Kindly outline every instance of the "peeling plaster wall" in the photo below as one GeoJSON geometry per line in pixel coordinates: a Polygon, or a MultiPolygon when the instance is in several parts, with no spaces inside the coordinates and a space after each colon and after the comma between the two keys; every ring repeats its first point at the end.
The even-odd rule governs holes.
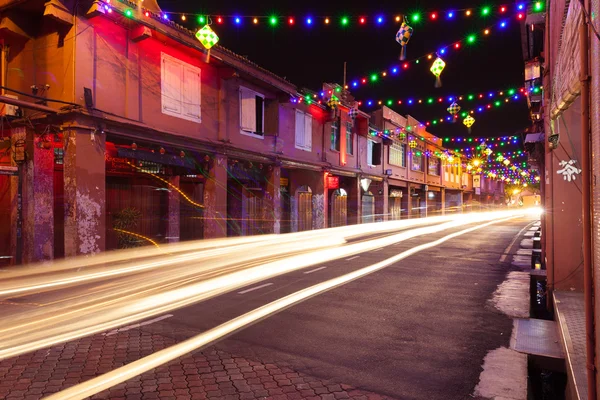
{"type": "Polygon", "coordinates": [[[84,254],[94,254],[105,250],[105,139],[105,134],[97,132],[93,134],[91,129],[84,129],[79,128],[65,131],[64,162],[65,236],[65,257],[74,256],[84,254]]]}

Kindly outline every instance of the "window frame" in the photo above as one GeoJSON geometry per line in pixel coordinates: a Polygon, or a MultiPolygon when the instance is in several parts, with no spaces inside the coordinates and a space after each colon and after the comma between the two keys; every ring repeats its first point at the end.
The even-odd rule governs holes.
{"type": "MultiPolygon", "coordinates": [[[[242,135],[253,137],[259,139],[264,140],[265,132],[265,120],[264,116],[265,112],[265,95],[247,87],[240,85],[239,88],[239,128],[242,135]],[[242,94],[244,90],[251,94],[262,99],[262,116],[261,120],[262,124],[262,129],[260,132],[252,131],[243,128],[243,121],[242,123],[243,116],[243,109],[242,94]]],[[[257,112],[256,107],[256,101],[254,105],[255,107],[254,112],[255,116],[257,112]]],[[[257,125],[256,116],[255,118],[255,125],[257,125]]]]}
{"type": "Polygon", "coordinates": [[[352,129],[353,131],[353,126],[352,122],[347,121],[349,122],[346,122],[346,154],[349,155],[353,156],[354,154],[354,149],[353,134],[352,129]]]}
{"type": "Polygon", "coordinates": [[[428,159],[428,175],[439,177],[440,175],[440,159],[436,156],[429,156],[428,159]],[[436,168],[435,173],[431,173],[431,162],[432,160],[436,160],[436,168]]]}
{"type": "Polygon", "coordinates": [[[311,152],[312,150],[312,137],[314,120],[313,116],[309,113],[295,108],[295,122],[294,126],[295,138],[295,148],[301,150],[311,152]],[[298,120],[299,116],[304,119],[303,126],[303,139],[304,145],[298,143],[298,120]],[[306,121],[310,117],[310,127],[307,133],[306,121]],[[306,144],[308,141],[308,145],[306,144]]]}
{"type": "Polygon", "coordinates": [[[424,155],[422,152],[420,156],[417,156],[415,151],[412,151],[411,154],[411,158],[410,167],[411,171],[423,173],[424,163],[423,161],[424,155]],[[418,157],[420,160],[420,169],[416,169],[414,168],[415,164],[414,163],[415,157],[418,157]]]}
{"type": "Polygon", "coordinates": [[[202,123],[202,91],[201,68],[192,65],[161,51],[161,113],[173,117],[178,118],[198,123],[202,123]],[[178,90],[179,96],[178,100],[173,98],[172,100],[179,102],[179,112],[173,111],[168,108],[165,98],[169,96],[165,93],[168,89],[166,83],[166,75],[167,69],[165,63],[171,63],[180,67],[181,71],[179,79],[180,86],[178,90]],[[197,86],[198,84],[198,117],[185,112],[185,105],[188,102],[184,102],[185,90],[185,77],[186,71],[198,75],[197,86]]]}
{"type": "Polygon", "coordinates": [[[340,126],[338,122],[339,121],[333,121],[331,124],[330,150],[332,151],[339,152],[341,151],[341,145],[340,126]],[[334,138],[334,131],[335,133],[335,137],[337,137],[337,142],[334,138]],[[335,144],[337,143],[337,149],[335,145],[335,144]]]}
{"type": "Polygon", "coordinates": [[[388,148],[388,163],[395,166],[399,167],[406,168],[406,144],[399,142],[393,142],[388,148]],[[401,155],[400,160],[400,165],[393,162],[392,152],[396,152],[401,155]]]}
{"type": "Polygon", "coordinates": [[[373,163],[373,147],[376,142],[370,139],[367,139],[367,165],[370,167],[375,167],[375,165],[373,163]]]}

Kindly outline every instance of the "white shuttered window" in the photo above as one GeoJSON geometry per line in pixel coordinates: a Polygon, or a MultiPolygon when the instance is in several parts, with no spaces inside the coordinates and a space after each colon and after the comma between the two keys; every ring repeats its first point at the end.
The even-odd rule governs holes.
{"type": "Polygon", "coordinates": [[[197,122],[201,122],[201,71],[200,69],[161,52],[161,103],[162,113],[172,116],[197,122]]]}
{"type": "Polygon", "coordinates": [[[244,87],[240,87],[240,125],[241,133],[250,135],[262,139],[264,134],[264,96],[250,89],[244,87]]]}
{"type": "Polygon", "coordinates": [[[311,115],[303,112],[299,110],[296,110],[295,127],[295,147],[307,151],[311,151],[312,147],[312,129],[313,119],[311,115]]]}
{"type": "Polygon", "coordinates": [[[370,140],[367,140],[367,164],[370,166],[374,166],[373,163],[373,151],[374,141],[370,140]]]}

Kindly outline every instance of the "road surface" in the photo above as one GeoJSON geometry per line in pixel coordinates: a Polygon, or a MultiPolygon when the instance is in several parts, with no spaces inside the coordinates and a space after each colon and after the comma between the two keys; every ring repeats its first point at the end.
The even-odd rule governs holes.
{"type": "MultiPolygon", "coordinates": [[[[332,398],[469,399],[478,380],[483,359],[489,351],[508,345],[513,322],[487,302],[511,268],[504,255],[514,251],[515,236],[534,219],[528,216],[498,222],[448,240],[343,282],[259,319],[228,335],[212,340],[210,345],[98,393],[93,398],[249,398],[332,398]]],[[[22,353],[0,360],[0,398],[39,398],[62,390],[199,335],[244,314],[334,279],[342,279],[416,247],[482,224],[474,223],[425,234],[380,247],[369,244],[423,227],[383,232],[367,232],[347,238],[347,243],[332,245],[337,250],[364,244],[369,250],[321,262],[314,250],[290,249],[288,253],[265,254],[269,261],[286,263],[291,255],[312,257],[309,266],[272,275],[245,285],[241,280],[236,287],[185,306],[96,332],[92,335],[22,353]]],[[[125,290],[135,293],[132,283],[147,282],[146,291],[155,294],[197,283],[195,275],[182,274],[186,267],[178,265],[159,273],[144,271],[97,281],[90,280],[48,290],[39,289],[8,294],[0,306],[0,313],[19,320],[24,331],[45,315],[57,316],[35,332],[40,343],[54,343],[52,333],[76,335],[65,327],[78,325],[67,315],[74,314],[89,324],[76,307],[100,307],[94,297],[105,296],[102,307],[109,303],[126,308],[132,305],[114,297],[125,290]]],[[[25,335],[12,332],[13,348],[26,345],[25,335]]],[[[263,258],[243,264],[242,273],[266,262],[263,258]]],[[[242,253],[253,254],[268,249],[256,243],[242,253]]],[[[13,279],[8,287],[17,290],[26,286],[13,279]]],[[[199,281],[221,276],[213,270],[199,281]]],[[[235,274],[239,269],[230,267],[228,271],[235,274]]],[[[111,309],[97,308],[100,314],[111,309]]],[[[11,351],[5,344],[0,350],[11,351]]],[[[440,226],[438,222],[425,227],[440,226]]]]}

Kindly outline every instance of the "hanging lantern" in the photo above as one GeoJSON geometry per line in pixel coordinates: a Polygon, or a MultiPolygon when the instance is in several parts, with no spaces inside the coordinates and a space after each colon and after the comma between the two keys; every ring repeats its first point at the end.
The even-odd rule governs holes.
{"type": "Polygon", "coordinates": [[[500,162],[504,161],[504,157],[501,155],[499,155],[496,160],[499,162],[500,162]]]}
{"type": "Polygon", "coordinates": [[[398,136],[401,141],[402,139],[402,141],[406,139],[406,133],[400,133],[398,136]]]}
{"type": "Polygon", "coordinates": [[[409,147],[413,149],[417,147],[417,141],[413,139],[409,143],[409,147]]]}
{"type": "Polygon", "coordinates": [[[469,134],[471,131],[471,126],[474,124],[475,120],[472,116],[468,115],[463,121],[463,124],[468,128],[469,134]]]}
{"type": "Polygon", "coordinates": [[[396,40],[402,47],[402,48],[399,60],[405,60],[406,56],[406,46],[409,41],[411,37],[413,32],[413,28],[407,24],[405,19],[396,35],[396,40]]]}
{"type": "Polygon", "coordinates": [[[504,165],[507,166],[511,163],[510,162],[508,159],[505,159],[503,162],[504,165]]]}
{"type": "Polygon", "coordinates": [[[447,110],[452,116],[452,122],[455,122],[456,120],[456,116],[461,109],[461,107],[455,102],[453,102],[447,109],[447,110]]]}
{"type": "Polygon", "coordinates": [[[449,163],[453,163],[454,161],[454,157],[455,156],[449,155],[447,159],[449,163]]]}
{"type": "Polygon", "coordinates": [[[440,155],[440,159],[445,160],[449,157],[448,156],[446,153],[442,152],[440,155]]]}
{"type": "Polygon", "coordinates": [[[349,117],[353,120],[355,120],[358,114],[358,109],[356,108],[351,108],[348,113],[349,117]]]}
{"type": "Polygon", "coordinates": [[[216,33],[212,30],[208,24],[207,24],[196,32],[195,36],[197,39],[207,50],[206,62],[208,63],[210,60],[210,49],[220,40],[216,33]]]}
{"type": "Polygon", "coordinates": [[[219,38],[216,34],[210,27],[209,25],[205,25],[205,26],[198,30],[195,35],[198,41],[209,51],[219,40],[219,38]]]}
{"type": "Polygon", "coordinates": [[[332,95],[330,99],[327,101],[327,105],[331,108],[333,109],[337,107],[340,103],[339,99],[334,95],[332,95]]]}
{"type": "Polygon", "coordinates": [[[490,156],[492,153],[493,152],[491,148],[486,148],[484,151],[484,153],[487,155],[485,156],[490,156]]]}
{"type": "Polygon", "coordinates": [[[435,77],[436,77],[436,81],[435,86],[437,88],[441,87],[441,81],[440,76],[446,64],[440,57],[437,57],[435,61],[433,63],[430,69],[430,70],[435,77]]]}
{"type": "Polygon", "coordinates": [[[164,155],[166,151],[163,146],[162,148],[161,146],[160,150],[159,150],[161,155],[164,155]]]}

